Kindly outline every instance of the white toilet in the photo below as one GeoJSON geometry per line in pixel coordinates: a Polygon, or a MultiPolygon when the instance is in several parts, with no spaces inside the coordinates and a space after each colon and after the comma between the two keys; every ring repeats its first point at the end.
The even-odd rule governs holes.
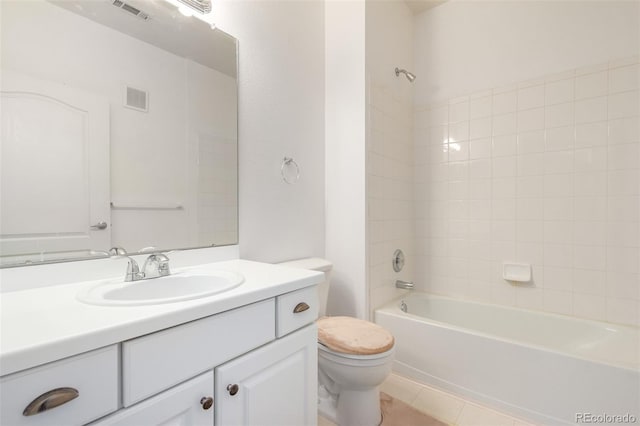
{"type": "Polygon", "coordinates": [[[308,258],[281,263],[280,265],[325,272],[325,281],[318,286],[319,303],[318,338],[319,410],[320,414],[341,426],[378,426],[382,421],[378,387],[390,373],[395,349],[393,336],[385,329],[370,322],[348,317],[325,317],[332,264],[326,260],[318,258],[308,258]]]}

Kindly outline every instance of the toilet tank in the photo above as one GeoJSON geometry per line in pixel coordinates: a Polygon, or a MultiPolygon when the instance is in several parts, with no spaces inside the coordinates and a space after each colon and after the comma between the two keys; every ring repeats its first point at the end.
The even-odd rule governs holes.
{"type": "Polygon", "coordinates": [[[305,269],[323,272],[325,276],[324,281],[317,286],[319,299],[319,317],[326,316],[326,308],[330,282],[330,278],[332,266],[332,263],[327,260],[320,258],[305,258],[279,263],[279,265],[301,269],[305,269]]]}

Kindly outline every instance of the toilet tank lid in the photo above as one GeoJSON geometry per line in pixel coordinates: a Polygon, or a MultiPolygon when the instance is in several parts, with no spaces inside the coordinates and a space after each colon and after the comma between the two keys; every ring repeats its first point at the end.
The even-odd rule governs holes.
{"type": "Polygon", "coordinates": [[[303,269],[326,272],[330,271],[332,267],[332,263],[325,259],[313,257],[314,258],[306,258],[288,261],[279,263],[279,265],[296,268],[303,269]]]}

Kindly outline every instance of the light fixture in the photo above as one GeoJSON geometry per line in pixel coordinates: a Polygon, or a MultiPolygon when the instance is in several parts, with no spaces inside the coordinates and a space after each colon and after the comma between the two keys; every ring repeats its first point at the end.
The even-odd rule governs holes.
{"type": "Polygon", "coordinates": [[[164,0],[174,6],[175,6],[182,15],[188,17],[194,17],[210,25],[212,29],[216,28],[211,12],[212,8],[211,0],[164,0]]]}

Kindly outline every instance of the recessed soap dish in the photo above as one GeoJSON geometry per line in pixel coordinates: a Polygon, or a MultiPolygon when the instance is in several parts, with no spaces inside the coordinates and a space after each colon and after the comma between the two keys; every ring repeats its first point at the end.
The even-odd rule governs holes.
{"type": "Polygon", "coordinates": [[[511,263],[503,263],[503,278],[508,281],[517,282],[531,282],[531,264],[511,263]]]}

